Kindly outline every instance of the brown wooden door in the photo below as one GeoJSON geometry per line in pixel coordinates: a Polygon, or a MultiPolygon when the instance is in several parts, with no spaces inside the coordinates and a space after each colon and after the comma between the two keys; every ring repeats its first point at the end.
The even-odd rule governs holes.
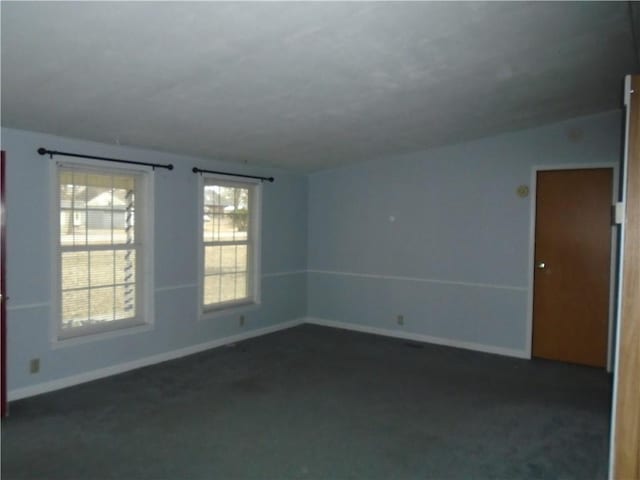
{"type": "Polygon", "coordinates": [[[606,367],[609,311],[611,237],[611,216],[613,173],[611,168],[541,171],[537,175],[536,202],[534,292],[533,313],[533,356],[543,358],[600,367],[606,367]]]}

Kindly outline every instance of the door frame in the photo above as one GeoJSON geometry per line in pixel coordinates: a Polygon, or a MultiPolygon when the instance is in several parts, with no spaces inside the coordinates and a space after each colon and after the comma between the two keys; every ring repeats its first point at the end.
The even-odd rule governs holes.
{"type": "Polygon", "coordinates": [[[5,152],[3,149],[0,153],[0,208],[1,212],[0,217],[0,293],[2,297],[0,304],[0,314],[1,318],[0,325],[0,381],[1,385],[0,390],[0,417],[5,417],[8,413],[7,386],[7,323],[7,302],[8,298],[6,294],[6,205],[5,201],[6,173],[6,157],[5,152]]]}
{"type": "MultiPolygon", "coordinates": [[[[606,163],[534,165],[531,170],[530,193],[530,214],[529,257],[528,275],[529,279],[526,334],[526,357],[532,359],[533,321],[534,281],[536,210],[537,188],[537,174],[541,171],[574,170],[596,169],[611,168],[612,172],[613,183],[611,204],[612,208],[617,201],[620,181],[618,177],[619,165],[615,162],[606,162],[606,163]]],[[[617,250],[618,229],[612,223],[611,234],[609,306],[606,371],[611,372],[613,361],[613,322],[615,307],[616,270],[617,262],[616,254],[617,250]]]]}
{"type": "Polygon", "coordinates": [[[630,293],[636,286],[638,268],[632,255],[640,243],[638,232],[640,225],[636,198],[640,193],[638,182],[640,178],[640,136],[638,132],[640,125],[640,104],[638,99],[631,95],[640,92],[640,75],[625,75],[624,98],[625,114],[620,206],[624,208],[624,218],[619,227],[621,248],[619,262],[616,322],[615,365],[613,387],[610,440],[609,479],[620,478],[636,478],[640,471],[640,393],[634,372],[640,367],[640,357],[633,343],[640,333],[640,300],[630,293]]]}

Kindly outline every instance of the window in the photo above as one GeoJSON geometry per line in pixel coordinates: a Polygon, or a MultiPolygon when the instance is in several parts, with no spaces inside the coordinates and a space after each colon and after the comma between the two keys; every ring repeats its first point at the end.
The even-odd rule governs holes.
{"type": "Polygon", "coordinates": [[[148,188],[144,172],[105,168],[95,169],[87,166],[60,164],[56,167],[57,178],[57,208],[59,213],[57,240],[58,306],[57,339],[61,340],[145,323],[145,310],[150,309],[150,302],[143,300],[150,288],[143,273],[148,265],[144,227],[147,222],[145,199],[148,188]]]}
{"type": "Polygon", "coordinates": [[[200,300],[203,313],[228,307],[259,302],[258,262],[257,253],[259,246],[259,217],[260,187],[258,183],[239,182],[220,179],[214,176],[204,176],[201,191],[201,259],[200,300]]]}

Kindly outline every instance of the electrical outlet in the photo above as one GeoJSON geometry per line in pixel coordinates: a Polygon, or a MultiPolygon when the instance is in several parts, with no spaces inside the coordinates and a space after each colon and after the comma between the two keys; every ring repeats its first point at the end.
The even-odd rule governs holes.
{"type": "Polygon", "coordinates": [[[29,366],[29,370],[31,374],[39,373],[40,369],[40,359],[38,358],[34,358],[30,360],[29,366]]]}
{"type": "Polygon", "coordinates": [[[402,315],[397,315],[396,320],[398,325],[404,325],[404,316],[402,315]]]}
{"type": "Polygon", "coordinates": [[[239,320],[239,324],[240,326],[244,326],[245,322],[245,317],[244,315],[240,315],[239,320]]]}

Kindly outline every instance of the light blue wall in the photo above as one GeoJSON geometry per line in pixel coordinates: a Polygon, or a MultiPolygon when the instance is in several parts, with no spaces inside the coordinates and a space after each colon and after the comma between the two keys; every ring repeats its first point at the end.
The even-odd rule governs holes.
{"type": "Polygon", "coordinates": [[[314,174],[309,179],[309,208],[308,313],[310,317],[435,337],[449,341],[472,343],[496,351],[525,352],[529,277],[530,196],[522,199],[515,194],[520,184],[530,185],[532,166],[619,162],[621,154],[622,116],[620,112],[609,112],[534,129],[505,134],[472,142],[406,155],[387,158],[314,174]],[[405,326],[399,327],[395,320],[397,314],[404,315],[405,326]]]}
{"type": "Polygon", "coordinates": [[[516,132],[454,146],[372,161],[306,176],[280,171],[63,138],[2,128],[2,149],[7,150],[7,263],[9,304],[8,321],[8,379],[10,391],[195,345],[306,316],[475,345],[515,353],[526,350],[530,209],[530,198],[516,197],[516,186],[530,183],[532,166],[618,162],[621,154],[622,116],[617,111],[530,130],[516,132]],[[51,249],[50,160],[35,153],[38,147],[173,164],[175,171],[155,171],[155,323],[152,331],[54,349],[50,341],[51,249]],[[247,313],[247,326],[240,328],[235,315],[197,322],[197,202],[197,177],[191,171],[192,166],[276,176],[276,183],[263,186],[262,307],[247,313]],[[30,358],[41,358],[41,373],[30,376],[28,366],[30,358]],[[405,325],[400,327],[394,322],[397,314],[404,315],[405,325]]]}
{"type": "Polygon", "coordinates": [[[145,150],[106,145],[2,128],[2,149],[7,151],[6,181],[7,233],[8,342],[8,386],[10,390],[120,364],[303,317],[306,312],[306,252],[307,177],[273,169],[255,168],[145,150]],[[49,159],[35,153],[40,146],[52,149],[150,162],[174,163],[174,171],[158,169],[155,174],[155,323],[152,331],[54,349],[50,342],[51,251],[51,203],[49,159]],[[263,188],[262,307],[246,313],[246,326],[239,327],[237,314],[208,320],[197,321],[197,176],[190,171],[193,166],[277,177],[275,183],[266,183],[263,188]],[[34,375],[27,373],[30,358],[41,358],[41,372],[34,375]]]}

